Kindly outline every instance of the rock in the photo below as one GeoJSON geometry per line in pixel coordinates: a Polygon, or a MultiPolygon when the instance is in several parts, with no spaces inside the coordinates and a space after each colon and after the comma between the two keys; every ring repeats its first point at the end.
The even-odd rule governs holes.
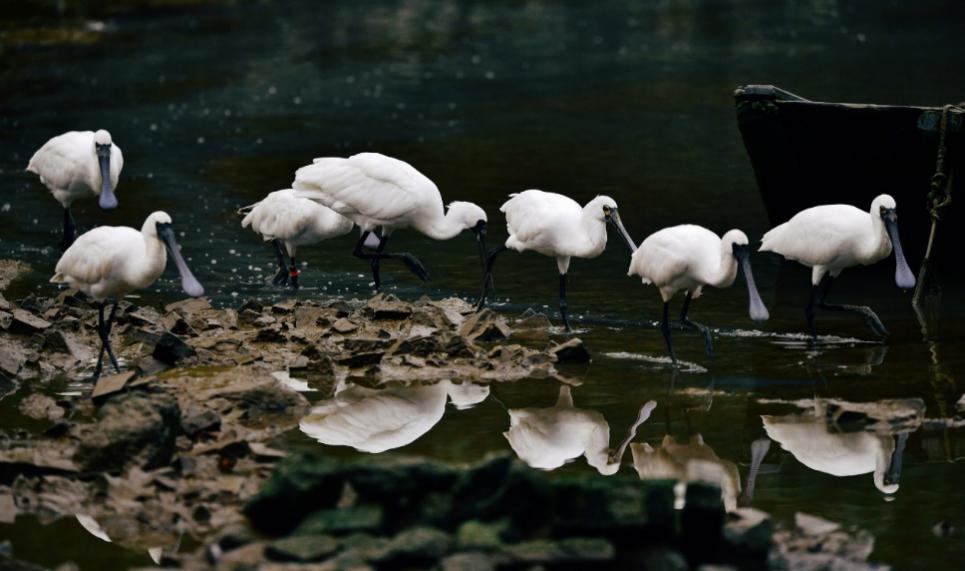
{"type": "Polygon", "coordinates": [[[204,297],[190,297],[183,300],[171,303],[165,306],[165,311],[169,313],[176,311],[187,319],[204,310],[209,310],[213,309],[208,299],[204,297]]]}
{"type": "Polygon", "coordinates": [[[425,357],[434,353],[444,352],[444,347],[438,336],[428,335],[419,335],[413,336],[411,335],[405,338],[400,339],[387,350],[388,353],[394,355],[412,355],[420,357],[425,357]]]}
{"type": "Polygon", "coordinates": [[[286,562],[308,562],[321,561],[338,550],[340,544],[335,538],[325,535],[303,535],[276,540],[265,547],[265,554],[268,560],[286,562]]]}
{"type": "Polygon", "coordinates": [[[8,338],[0,337],[0,375],[10,379],[16,378],[27,359],[27,353],[23,345],[8,338]]]}
{"type": "Polygon", "coordinates": [[[189,437],[194,438],[202,432],[214,431],[221,427],[221,417],[214,411],[194,403],[191,403],[183,410],[180,423],[182,431],[189,437]]]}
{"type": "Polygon", "coordinates": [[[759,510],[748,507],[742,507],[727,514],[727,521],[724,527],[724,539],[734,549],[763,555],[762,562],[766,560],[766,554],[770,550],[774,525],[769,515],[759,510]]]}
{"type": "Polygon", "coordinates": [[[582,341],[578,338],[573,338],[561,344],[555,345],[549,349],[550,355],[554,357],[556,362],[561,363],[584,363],[589,362],[591,358],[582,341]]]}
{"type": "Polygon", "coordinates": [[[124,390],[127,385],[135,376],[136,372],[132,371],[129,371],[113,375],[99,377],[91,395],[91,399],[96,402],[102,400],[106,397],[124,390]]]}
{"type": "Polygon", "coordinates": [[[15,260],[6,260],[0,260],[0,291],[5,290],[12,282],[31,271],[30,266],[23,262],[15,260]]]}
{"type": "Polygon", "coordinates": [[[160,326],[163,318],[161,314],[155,309],[149,306],[143,306],[125,314],[126,319],[130,322],[136,325],[143,326],[147,325],[152,326],[160,326]]]}
{"type": "Polygon", "coordinates": [[[51,327],[51,323],[23,309],[18,309],[12,310],[12,319],[7,330],[12,334],[25,335],[33,335],[31,334],[42,332],[51,327]]]}
{"type": "Polygon", "coordinates": [[[806,535],[817,536],[824,535],[836,531],[841,528],[840,524],[812,515],[801,512],[795,513],[795,527],[806,535]]]}
{"type": "Polygon", "coordinates": [[[527,310],[514,324],[514,329],[521,330],[547,330],[551,328],[552,324],[550,320],[545,314],[534,312],[531,310],[527,310]]]}
{"type": "Polygon", "coordinates": [[[318,509],[332,508],[340,497],[344,483],[344,476],[339,462],[329,457],[297,454],[285,458],[279,463],[260,491],[244,507],[243,512],[255,530],[270,535],[279,535],[288,533],[295,529],[307,515],[318,509]]]}
{"type": "Polygon", "coordinates": [[[335,331],[343,335],[349,333],[358,329],[358,325],[351,321],[345,318],[339,318],[332,326],[335,331]]]}
{"type": "Polygon", "coordinates": [[[617,554],[614,547],[608,540],[601,538],[567,538],[555,541],[545,540],[536,540],[523,542],[505,547],[504,552],[517,562],[531,564],[601,563],[613,560],[617,554]]]}
{"type": "Polygon", "coordinates": [[[25,398],[19,403],[18,408],[21,413],[31,418],[39,420],[58,420],[64,417],[65,409],[57,405],[56,401],[49,396],[38,393],[34,393],[25,398]]]}
{"type": "Polygon", "coordinates": [[[47,331],[46,336],[45,347],[55,352],[59,352],[68,354],[78,360],[86,360],[93,357],[93,352],[91,348],[77,340],[75,336],[61,331],[47,331]]]}
{"type": "Polygon", "coordinates": [[[295,531],[293,535],[313,535],[329,533],[337,534],[362,531],[377,531],[382,527],[384,518],[382,506],[377,505],[361,505],[357,506],[320,510],[307,516],[295,531]]]}
{"type": "Polygon", "coordinates": [[[393,295],[379,293],[368,301],[365,307],[370,312],[375,320],[400,320],[408,318],[412,313],[412,307],[407,303],[403,302],[393,295]]]}
{"type": "Polygon", "coordinates": [[[271,312],[276,315],[287,315],[292,314],[298,302],[298,300],[294,298],[290,298],[274,304],[271,308],[271,312]]]}
{"type": "Polygon", "coordinates": [[[489,551],[499,549],[502,545],[501,536],[505,528],[505,524],[499,524],[487,523],[477,520],[469,520],[460,525],[456,533],[456,539],[457,545],[460,550],[472,550],[489,551]]]}
{"type": "Polygon", "coordinates": [[[195,355],[195,350],[171,332],[164,332],[153,349],[152,356],[157,360],[169,365],[174,365],[186,358],[195,355]]]}
{"type": "Polygon", "coordinates": [[[119,470],[126,466],[134,465],[148,469],[163,465],[169,462],[174,451],[174,443],[179,429],[180,411],[176,399],[167,393],[150,393],[139,390],[112,397],[98,411],[96,423],[83,435],[72,460],[84,471],[106,471],[119,470]]]}
{"type": "Polygon", "coordinates": [[[384,352],[380,351],[372,352],[348,352],[343,354],[338,357],[337,362],[341,365],[351,368],[359,368],[378,364],[384,356],[384,352]]]}
{"type": "Polygon", "coordinates": [[[390,564],[394,561],[397,565],[399,561],[412,562],[423,562],[436,561],[448,552],[452,543],[451,539],[448,534],[440,530],[427,527],[418,527],[403,531],[390,540],[385,547],[385,553],[378,561],[390,564]]]}
{"type": "Polygon", "coordinates": [[[487,309],[484,309],[471,315],[462,322],[459,329],[459,334],[469,340],[486,342],[497,341],[508,338],[511,335],[512,331],[506,323],[504,318],[487,309]]]}
{"type": "Polygon", "coordinates": [[[481,553],[459,553],[443,558],[440,563],[442,571],[494,571],[496,568],[496,562],[490,557],[481,553]]]}

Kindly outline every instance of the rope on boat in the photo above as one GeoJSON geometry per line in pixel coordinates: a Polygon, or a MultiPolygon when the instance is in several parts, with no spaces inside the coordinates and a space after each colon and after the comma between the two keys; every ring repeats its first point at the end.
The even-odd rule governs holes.
{"type": "Polygon", "coordinates": [[[946,172],[945,161],[947,150],[946,136],[949,118],[949,114],[954,110],[963,112],[963,104],[955,105],[949,105],[943,106],[938,132],[938,139],[936,163],[936,170],[930,181],[930,189],[927,196],[929,213],[932,220],[926,251],[920,268],[916,287],[912,301],[916,308],[921,308],[923,297],[926,293],[926,284],[932,261],[938,224],[941,218],[942,211],[950,205],[952,201],[951,187],[950,183],[954,173],[950,170],[946,172]]]}

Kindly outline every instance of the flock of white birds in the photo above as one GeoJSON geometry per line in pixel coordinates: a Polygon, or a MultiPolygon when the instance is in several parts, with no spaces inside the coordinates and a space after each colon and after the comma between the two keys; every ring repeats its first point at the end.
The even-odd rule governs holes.
{"type": "MultiPolygon", "coordinates": [[[[608,223],[614,226],[632,253],[628,272],[657,287],[663,300],[661,327],[672,362],[677,363],[671,337],[669,302],[679,290],[686,294],[678,323],[703,334],[708,355],[713,353],[710,329],[688,318],[691,300],[701,295],[704,286],[729,287],[741,271],[749,293],[749,317],[758,322],[770,317],[756,289],[750,263],[750,239],[740,230],[730,230],[721,237],[700,225],[679,225],[656,231],[637,247],[620,220],[616,200],[600,195],[583,206],[563,195],[534,189],[512,194],[499,210],[505,214],[508,239],[491,251],[486,248],[487,213],[474,203],[454,201],[446,208],[436,184],[406,162],[376,153],[361,153],[347,158],[321,157],[296,171],[292,187],[274,192],[261,201],[243,209],[243,223],[275,246],[279,267],[273,283],[298,288],[297,248],[347,234],[357,225],[361,233],[353,253],[370,262],[375,287],[380,287],[380,261],[399,259],[422,281],[430,276],[421,260],[411,253],[386,251],[390,236],[398,229],[412,228],[435,240],[451,239],[468,229],[474,233],[484,272],[477,308],[482,308],[492,291],[492,272],[496,257],[505,250],[534,251],[556,259],[559,276],[559,308],[564,327],[570,330],[566,301],[567,272],[572,258],[595,258],[606,248],[608,223]]],[[[100,226],[74,239],[74,222],[69,208],[75,199],[96,196],[103,210],[117,207],[115,191],[123,165],[123,155],[106,130],[65,133],[49,140],[32,157],[26,170],[35,173],[64,208],[63,252],[51,282],[68,284],[94,299],[100,312],[99,333],[103,342],[94,377],[99,376],[105,351],[119,370],[108,340],[118,297],[151,285],[162,274],[169,254],[181,274],[184,291],[194,297],[205,292],[181,257],[168,213],[152,212],[139,230],[122,226],[100,226]],[[109,317],[104,319],[105,304],[112,297],[115,301],[109,317]]],[[[858,313],[878,335],[888,334],[870,307],[826,303],[832,281],[846,268],[874,263],[896,253],[896,285],[909,290],[916,281],[903,256],[897,228],[896,202],[884,193],[873,200],[869,211],[842,204],[816,206],[805,210],[765,234],[759,250],[773,252],[812,268],[812,289],[806,311],[809,332],[815,337],[814,308],[858,313]]]]}

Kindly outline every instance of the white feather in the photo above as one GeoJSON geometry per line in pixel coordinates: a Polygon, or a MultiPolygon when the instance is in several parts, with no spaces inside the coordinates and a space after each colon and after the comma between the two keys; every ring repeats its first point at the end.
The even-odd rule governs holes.
{"type": "Polygon", "coordinates": [[[241,224],[245,228],[249,227],[267,241],[278,240],[284,243],[289,255],[295,257],[298,246],[310,245],[349,233],[353,226],[352,221],[336,212],[309,199],[297,197],[293,189],[283,189],[269,194],[261,201],[244,209],[247,213],[241,224]]]}
{"type": "MultiPolygon", "coordinates": [[[[78,198],[100,195],[102,186],[101,173],[95,148],[95,131],[71,131],[50,139],[31,157],[26,170],[39,175],[41,181],[66,209],[78,198]]],[[[110,176],[112,188],[116,189],[120,174],[123,167],[123,153],[116,144],[112,144],[110,162],[110,176]]],[[[102,130],[96,133],[107,133],[102,130]]]]}

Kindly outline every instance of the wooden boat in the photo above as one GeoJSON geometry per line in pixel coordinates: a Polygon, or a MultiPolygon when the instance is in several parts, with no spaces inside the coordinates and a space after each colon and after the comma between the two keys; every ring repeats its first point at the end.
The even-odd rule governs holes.
{"type": "MultiPolygon", "coordinates": [[[[815,102],[769,85],[740,86],[735,93],[738,125],[751,161],[762,198],[772,225],[782,223],[804,208],[827,203],[847,203],[866,210],[877,194],[890,193],[898,203],[900,233],[906,254],[913,270],[917,268],[926,250],[931,223],[929,192],[936,165],[944,108],[815,102]]],[[[962,136],[965,113],[961,107],[950,107],[946,113],[944,170],[950,174],[948,190],[959,202],[942,210],[936,249],[940,260],[949,260],[965,238],[965,220],[962,216],[965,200],[965,178],[962,136]]],[[[961,264],[941,263],[942,271],[961,272],[961,264]]]]}

